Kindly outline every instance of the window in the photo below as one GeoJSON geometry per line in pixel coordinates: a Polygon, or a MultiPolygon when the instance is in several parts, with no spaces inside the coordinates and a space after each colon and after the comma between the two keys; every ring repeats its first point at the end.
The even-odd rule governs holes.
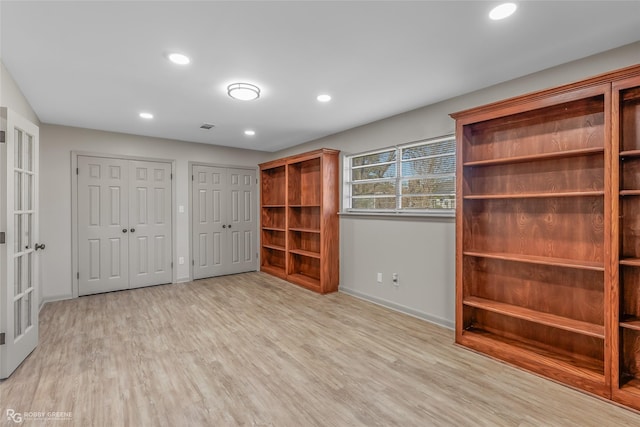
{"type": "Polygon", "coordinates": [[[353,155],[345,156],[344,191],[344,210],[348,212],[395,212],[445,213],[452,214],[455,208],[455,170],[456,166],[455,145],[455,136],[449,136],[353,155]]]}

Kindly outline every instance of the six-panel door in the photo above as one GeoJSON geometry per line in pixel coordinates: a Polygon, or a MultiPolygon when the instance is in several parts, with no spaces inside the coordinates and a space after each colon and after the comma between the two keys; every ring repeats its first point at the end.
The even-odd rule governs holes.
{"type": "Polygon", "coordinates": [[[79,251],[79,295],[84,295],[172,282],[171,261],[171,167],[169,163],[138,161],[98,157],[78,156],[78,229],[79,251]]]}
{"type": "Polygon", "coordinates": [[[193,279],[257,270],[256,246],[256,231],[257,225],[255,200],[256,178],[255,171],[250,169],[230,168],[200,165],[193,165],[193,182],[192,204],[193,279]]]}

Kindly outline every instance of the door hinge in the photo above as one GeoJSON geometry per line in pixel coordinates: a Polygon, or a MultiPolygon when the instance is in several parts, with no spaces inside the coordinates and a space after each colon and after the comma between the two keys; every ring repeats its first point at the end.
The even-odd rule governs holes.
{"type": "Polygon", "coordinates": [[[5,333],[3,332],[4,333],[0,333],[0,345],[4,345],[5,343],[5,333]]]}
{"type": "Polygon", "coordinates": [[[170,176],[170,180],[174,179],[173,178],[173,174],[171,172],[170,176]]]}
{"type": "Polygon", "coordinates": [[[5,244],[6,242],[5,232],[0,232],[0,244],[5,244]]]}
{"type": "Polygon", "coordinates": [[[79,175],[79,168],[76,168],[76,174],[79,175]]]}
{"type": "Polygon", "coordinates": [[[194,176],[192,173],[192,181],[194,181],[194,176]]]}
{"type": "Polygon", "coordinates": [[[195,266],[195,262],[196,261],[192,260],[192,266],[195,266]]]}
{"type": "Polygon", "coordinates": [[[6,142],[6,138],[5,135],[6,135],[5,131],[0,131],[0,143],[4,143],[6,142]]]}
{"type": "Polygon", "coordinates": [[[173,269],[173,262],[171,262],[171,269],[173,269]]]}
{"type": "Polygon", "coordinates": [[[77,279],[79,279],[79,272],[77,272],[77,279]]]}

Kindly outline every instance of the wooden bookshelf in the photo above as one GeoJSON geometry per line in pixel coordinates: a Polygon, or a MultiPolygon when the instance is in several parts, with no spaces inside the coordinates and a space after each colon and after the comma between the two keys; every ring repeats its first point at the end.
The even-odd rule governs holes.
{"type": "Polygon", "coordinates": [[[456,121],[458,163],[457,168],[456,261],[456,343],[566,384],[640,410],[640,196],[640,65],[554,88],[451,114],[456,121]]]}
{"type": "Polygon", "coordinates": [[[609,266],[606,253],[610,198],[606,161],[610,153],[606,143],[609,139],[608,103],[610,99],[610,84],[600,84],[527,102],[498,104],[480,112],[472,110],[452,115],[457,121],[458,164],[457,175],[457,243],[456,342],[527,369],[605,397],[610,395],[608,368],[606,313],[610,296],[604,282],[609,266]]]}
{"type": "Polygon", "coordinates": [[[337,214],[339,207],[338,158],[339,150],[322,149],[261,164],[262,191],[261,218],[262,254],[261,269],[291,282],[320,293],[337,292],[339,281],[339,224],[337,214]]]}
{"type": "Polygon", "coordinates": [[[640,75],[615,82],[612,88],[612,144],[615,158],[612,163],[613,185],[613,192],[619,195],[614,201],[614,213],[620,218],[613,245],[614,260],[613,279],[615,285],[613,299],[617,304],[614,308],[612,356],[612,396],[614,400],[640,410],[640,196],[640,137],[640,75]]]}

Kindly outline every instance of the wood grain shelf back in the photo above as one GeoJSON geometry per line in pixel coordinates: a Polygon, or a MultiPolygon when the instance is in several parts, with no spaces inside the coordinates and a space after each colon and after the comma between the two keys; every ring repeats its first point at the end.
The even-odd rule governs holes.
{"type": "Polygon", "coordinates": [[[572,332],[599,338],[604,340],[604,326],[559,316],[549,313],[542,312],[514,305],[477,297],[468,297],[463,300],[463,304],[469,306],[520,319],[572,332]]]}
{"type": "Polygon", "coordinates": [[[480,257],[534,264],[547,265],[561,267],[599,271],[604,271],[605,269],[603,263],[590,261],[561,258],[510,253],[489,252],[465,251],[462,253],[466,256],[480,257]]]}
{"type": "MultiPolygon", "coordinates": [[[[514,164],[542,160],[560,159],[563,158],[578,157],[590,154],[604,153],[604,147],[591,147],[587,148],[563,151],[552,152],[521,156],[511,157],[464,162],[463,166],[473,166],[477,167],[507,164],[514,164]]],[[[640,151],[639,150],[637,155],[640,155],[640,151]]]]}
{"type": "Polygon", "coordinates": [[[585,99],[581,99],[532,111],[519,113],[465,126],[463,136],[463,162],[484,161],[492,159],[499,159],[559,153],[590,148],[604,148],[604,95],[585,99]]]}

